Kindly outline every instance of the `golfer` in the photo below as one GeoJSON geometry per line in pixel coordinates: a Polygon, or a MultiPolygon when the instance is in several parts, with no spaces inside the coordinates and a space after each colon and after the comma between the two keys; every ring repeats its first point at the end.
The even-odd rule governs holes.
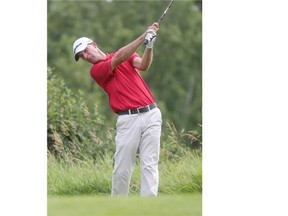
{"type": "Polygon", "coordinates": [[[108,95],[111,109],[118,115],[116,126],[116,151],[114,157],[114,166],[112,180],[112,196],[121,195],[128,195],[130,182],[134,166],[136,162],[136,155],[139,150],[141,171],[141,196],[157,196],[159,180],[158,167],[160,148],[160,139],[162,120],[162,115],[148,87],[138,71],[148,71],[153,58],[153,45],[156,39],[156,33],[159,29],[158,23],[154,23],[146,29],[144,33],[132,42],[113,53],[105,53],[100,50],[96,42],[86,37],[82,37],[76,40],[73,45],[73,49],[75,60],[81,59],[92,64],[90,71],[91,76],[108,95]],[[136,53],[137,49],[142,45],[145,40],[146,47],[142,57],[136,53]]]}

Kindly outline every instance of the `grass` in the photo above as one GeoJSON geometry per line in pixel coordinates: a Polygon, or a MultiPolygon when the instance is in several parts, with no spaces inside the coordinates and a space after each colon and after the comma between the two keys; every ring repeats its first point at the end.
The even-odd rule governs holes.
{"type": "MultiPolygon", "coordinates": [[[[75,162],[59,161],[50,155],[48,158],[48,195],[68,195],[101,194],[110,195],[113,165],[112,155],[106,155],[97,161],[84,161],[76,163],[75,162]]],[[[202,158],[196,154],[188,153],[186,155],[176,160],[173,160],[162,158],[159,164],[160,181],[159,186],[159,192],[164,194],[187,193],[202,192],[202,158]]],[[[136,164],[131,181],[130,188],[130,194],[140,194],[140,169],[139,164],[136,164]]]]}
{"type": "Polygon", "coordinates": [[[94,195],[72,196],[48,196],[48,216],[99,216],[158,216],[162,215],[169,216],[202,216],[202,195],[198,192],[193,194],[165,195],[161,194],[157,197],[141,197],[137,196],[121,197],[115,197],[94,195]]]}
{"type": "Polygon", "coordinates": [[[59,161],[54,158],[50,156],[48,160],[48,194],[55,195],[68,195],[91,194],[108,194],[110,193],[112,173],[112,158],[108,156],[100,160],[96,164],[93,160],[88,161],[84,161],[77,163],[72,162],[68,163],[63,161],[59,161]]]}

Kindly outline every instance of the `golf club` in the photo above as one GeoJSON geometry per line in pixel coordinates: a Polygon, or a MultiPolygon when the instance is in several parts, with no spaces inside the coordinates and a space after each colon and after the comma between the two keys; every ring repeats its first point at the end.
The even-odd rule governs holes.
{"type": "MultiPolygon", "coordinates": [[[[175,0],[171,0],[164,12],[163,12],[161,16],[158,20],[157,22],[160,26],[160,23],[163,19],[169,9],[174,1],[175,0]]],[[[144,44],[147,45],[148,44],[148,40],[146,39],[145,38],[144,44]]]]}

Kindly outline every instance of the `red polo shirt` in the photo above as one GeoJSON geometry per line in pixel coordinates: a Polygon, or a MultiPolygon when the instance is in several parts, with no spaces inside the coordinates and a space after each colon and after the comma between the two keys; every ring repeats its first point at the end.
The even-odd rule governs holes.
{"type": "Polygon", "coordinates": [[[152,95],[146,84],[140,75],[137,69],[133,67],[133,62],[134,58],[139,56],[136,52],[128,59],[124,62],[120,64],[112,71],[111,64],[111,60],[116,53],[115,53],[107,54],[105,60],[98,62],[91,67],[90,74],[93,79],[105,90],[109,97],[109,102],[111,107],[114,112],[117,112],[121,110],[126,110],[135,108],[151,104],[155,102],[155,100],[152,95]]]}

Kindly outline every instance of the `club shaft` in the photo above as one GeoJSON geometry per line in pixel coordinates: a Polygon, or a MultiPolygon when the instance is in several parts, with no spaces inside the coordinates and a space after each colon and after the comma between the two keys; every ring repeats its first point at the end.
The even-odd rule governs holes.
{"type": "MultiPolygon", "coordinates": [[[[169,9],[174,0],[171,0],[164,12],[163,12],[161,16],[157,22],[159,25],[160,23],[169,9]]],[[[144,44],[147,45],[148,43],[148,41],[145,37],[144,44]]]]}
{"type": "Polygon", "coordinates": [[[174,1],[175,0],[171,0],[169,4],[161,16],[157,22],[159,25],[160,23],[166,14],[170,7],[174,1]]]}

